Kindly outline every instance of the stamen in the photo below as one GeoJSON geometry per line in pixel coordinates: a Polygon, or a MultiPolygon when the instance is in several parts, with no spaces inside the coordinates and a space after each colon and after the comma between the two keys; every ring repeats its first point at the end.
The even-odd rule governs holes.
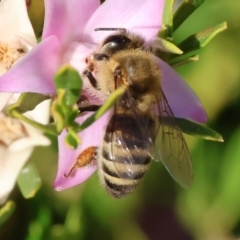
{"type": "Polygon", "coordinates": [[[0,67],[6,71],[8,71],[16,61],[20,58],[25,54],[23,49],[15,46],[17,45],[12,43],[8,44],[5,44],[0,42],[0,67]]]}
{"type": "Polygon", "coordinates": [[[18,120],[8,117],[2,113],[0,113],[0,145],[2,145],[6,147],[12,143],[13,142],[17,140],[25,137],[28,136],[27,132],[23,124],[18,120]]]}

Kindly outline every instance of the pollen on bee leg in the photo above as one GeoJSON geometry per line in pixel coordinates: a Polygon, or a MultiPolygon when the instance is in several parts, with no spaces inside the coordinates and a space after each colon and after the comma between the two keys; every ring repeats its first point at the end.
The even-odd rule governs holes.
{"type": "Polygon", "coordinates": [[[76,170],[79,168],[86,166],[93,161],[96,160],[97,148],[97,147],[92,146],[83,150],[78,156],[76,160],[71,168],[67,174],[64,174],[64,177],[67,178],[76,170]]]}

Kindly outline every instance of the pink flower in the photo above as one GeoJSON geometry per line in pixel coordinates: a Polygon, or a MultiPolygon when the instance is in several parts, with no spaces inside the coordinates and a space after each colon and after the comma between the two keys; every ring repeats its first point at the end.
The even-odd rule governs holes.
{"type": "MultiPolygon", "coordinates": [[[[53,1],[49,0],[45,0],[46,13],[42,41],[35,47],[20,61],[9,71],[0,78],[0,91],[5,92],[36,92],[44,94],[55,94],[55,89],[53,81],[53,77],[56,71],[65,63],[69,63],[81,73],[85,67],[85,58],[95,50],[97,45],[110,33],[106,31],[94,31],[95,28],[103,27],[112,28],[120,27],[138,33],[144,37],[149,44],[156,35],[161,26],[164,0],[134,0],[130,1],[126,0],[108,0],[101,5],[99,0],[70,0],[72,1],[63,0],[53,1]]],[[[87,129],[80,133],[82,144],[75,150],[68,149],[63,142],[65,131],[59,138],[59,164],[57,176],[54,183],[54,187],[59,190],[74,186],[86,180],[96,169],[96,165],[92,165],[76,170],[69,178],[65,179],[63,175],[67,173],[79,154],[85,149],[90,146],[97,146],[101,144],[104,132],[104,127],[107,123],[108,116],[106,113],[101,119],[96,122],[87,129]]],[[[199,122],[206,122],[206,114],[200,102],[194,93],[174,70],[162,60],[157,60],[162,72],[162,87],[174,114],[177,117],[187,118],[199,122]]],[[[102,104],[102,99],[97,94],[91,90],[89,82],[84,82],[83,93],[92,104],[102,104]]],[[[90,113],[77,119],[81,123],[90,113]]]]}

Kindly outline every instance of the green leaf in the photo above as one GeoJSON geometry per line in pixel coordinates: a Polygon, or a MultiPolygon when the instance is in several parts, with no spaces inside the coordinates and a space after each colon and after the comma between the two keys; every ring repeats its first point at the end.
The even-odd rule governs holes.
{"type": "Polygon", "coordinates": [[[54,120],[56,125],[56,129],[58,133],[60,133],[66,125],[67,107],[65,104],[64,99],[63,101],[64,97],[66,91],[63,89],[59,89],[58,91],[58,95],[57,97],[52,104],[51,107],[50,112],[51,110],[51,114],[54,120]]]}
{"type": "Polygon", "coordinates": [[[29,8],[28,11],[29,18],[31,22],[34,29],[35,34],[37,38],[41,36],[42,34],[43,27],[44,21],[44,1],[35,0],[31,0],[31,3],[29,8]]]}
{"type": "Polygon", "coordinates": [[[30,240],[34,239],[35,240],[39,240],[43,239],[43,233],[44,233],[42,225],[37,221],[33,221],[29,224],[28,229],[28,237],[27,235],[26,240],[30,240]]]}
{"type": "Polygon", "coordinates": [[[202,3],[206,0],[184,0],[180,5],[174,14],[173,19],[173,31],[174,31],[190,16],[198,7],[202,5],[202,3]]]}
{"type": "Polygon", "coordinates": [[[74,105],[71,107],[71,111],[68,113],[68,117],[67,122],[68,126],[70,126],[74,127],[76,123],[75,124],[75,119],[77,118],[79,114],[79,110],[77,105],[74,105]]]}
{"type": "Polygon", "coordinates": [[[224,141],[221,135],[212,129],[210,128],[199,124],[186,119],[179,118],[175,118],[177,124],[183,133],[197,137],[203,138],[203,139],[215,141],[222,142],[224,141]]]}
{"type": "Polygon", "coordinates": [[[79,112],[78,106],[75,104],[70,106],[65,104],[67,103],[65,101],[66,90],[62,89],[59,89],[57,98],[55,99],[51,107],[51,114],[54,119],[58,133],[60,133],[64,128],[73,127],[73,128],[76,127],[77,123],[75,121],[76,117],[78,116],[79,112]]]}
{"type": "Polygon", "coordinates": [[[165,0],[164,7],[163,15],[162,20],[162,27],[158,35],[162,38],[164,38],[171,37],[172,35],[173,16],[173,6],[174,0],[165,0]]]}
{"type": "Polygon", "coordinates": [[[231,216],[235,217],[237,221],[239,217],[240,211],[240,207],[239,203],[240,195],[239,187],[240,183],[239,171],[240,167],[240,147],[239,149],[240,143],[240,128],[237,128],[234,133],[229,140],[225,151],[223,156],[219,160],[218,165],[219,179],[217,180],[220,192],[216,198],[219,205],[226,211],[230,212],[231,216]]]}
{"type": "Polygon", "coordinates": [[[79,204],[75,203],[76,204],[71,204],[69,207],[65,221],[64,228],[65,226],[66,232],[67,230],[70,235],[78,234],[79,237],[79,233],[82,227],[81,220],[80,222],[81,216],[81,211],[79,207],[79,204]]]}
{"type": "Polygon", "coordinates": [[[68,132],[65,138],[65,142],[68,147],[70,148],[74,148],[74,149],[78,147],[78,146],[81,142],[80,138],[77,133],[73,130],[72,129],[68,129],[68,132]]]}
{"type": "Polygon", "coordinates": [[[60,133],[61,133],[65,126],[65,116],[62,112],[62,110],[61,106],[58,105],[53,103],[51,107],[51,114],[54,119],[55,124],[57,132],[60,133]]]}
{"type": "Polygon", "coordinates": [[[21,94],[18,100],[15,104],[13,104],[8,107],[8,110],[10,113],[12,109],[16,110],[20,113],[25,113],[25,112],[33,110],[37,105],[45,100],[49,99],[50,97],[48,96],[36,93],[25,93],[21,94]]]}
{"type": "Polygon", "coordinates": [[[219,183],[220,189],[220,193],[218,197],[218,201],[227,209],[231,210],[231,213],[239,217],[240,211],[240,203],[239,205],[240,193],[239,189],[240,183],[240,163],[239,159],[240,153],[240,128],[238,128],[232,136],[228,142],[225,152],[223,156],[222,165],[218,170],[220,173],[219,183]]]}
{"type": "Polygon", "coordinates": [[[199,33],[192,35],[186,39],[181,43],[177,46],[184,52],[184,56],[186,54],[192,53],[204,47],[219,33],[227,29],[227,23],[225,22],[222,23],[217,25],[213,27],[206,29],[203,31],[199,33]]]}
{"type": "Polygon", "coordinates": [[[49,208],[45,207],[50,205],[49,204],[41,203],[42,204],[38,204],[38,208],[37,209],[38,213],[36,217],[34,218],[35,220],[30,222],[30,223],[28,226],[28,235],[23,239],[28,240],[36,240],[49,239],[53,239],[50,237],[45,237],[47,236],[46,233],[50,227],[51,226],[52,214],[52,209],[48,207],[49,208]]]}
{"type": "Polygon", "coordinates": [[[107,100],[92,116],[85,120],[79,128],[78,130],[79,132],[83,130],[89,126],[98,119],[112,107],[113,107],[116,101],[125,93],[126,89],[125,87],[120,87],[111,94],[107,100]]]}
{"type": "MultiPolygon", "coordinates": [[[[168,53],[178,54],[182,54],[184,52],[175,45],[171,42],[164,39],[159,38],[157,41],[159,41],[159,46],[160,44],[161,48],[160,50],[168,53]]],[[[154,46],[154,41],[153,44],[154,46]]]]}
{"type": "Polygon", "coordinates": [[[178,61],[174,61],[174,60],[169,62],[169,63],[172,67],[176,69],[177,68],[185,65],[189,63],[194,62],[199,60],[199,55],[196,55],[192,56],[188,58],[178,61]]]}
{"type": "Polygon", "coordinates": [[[3,205],[0,209],[0,225],[2,225],[13,213],[15,209],[15,203],[13,201],[9,201],[5,203],[4,206],[3,205]]]}
{"type": "Polygon", "coordinates": [[[39,176],[38,172],[34,165],[30,163],[28,163],[21,171],[18,177],[17,182],[22,194],[26,199],[34,197],[36,193],[39,189],[41,185],[41,180],[39,176]]]}
{"type": "Polygon", "coordinates": [[[54,79],[57,90],[57,93],[59,89],[64,89],[66,92],[65,97],[64,95],[65,99],[67,105],[71,105],[75,103],[76,103],[79,98],[82,87],[82,80],[79,74],[75,69],[68,65],[65,65],[61,67],[56,74],[54,79]]]}

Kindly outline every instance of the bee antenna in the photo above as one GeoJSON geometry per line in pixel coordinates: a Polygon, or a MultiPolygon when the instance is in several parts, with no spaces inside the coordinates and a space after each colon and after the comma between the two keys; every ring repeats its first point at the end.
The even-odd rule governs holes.
{"type": "Polygon", "coordinates": [[[121,31],[126,32],[126,29],[124,28],[96,28],[93,30],[98,31],[121,31]]]}

